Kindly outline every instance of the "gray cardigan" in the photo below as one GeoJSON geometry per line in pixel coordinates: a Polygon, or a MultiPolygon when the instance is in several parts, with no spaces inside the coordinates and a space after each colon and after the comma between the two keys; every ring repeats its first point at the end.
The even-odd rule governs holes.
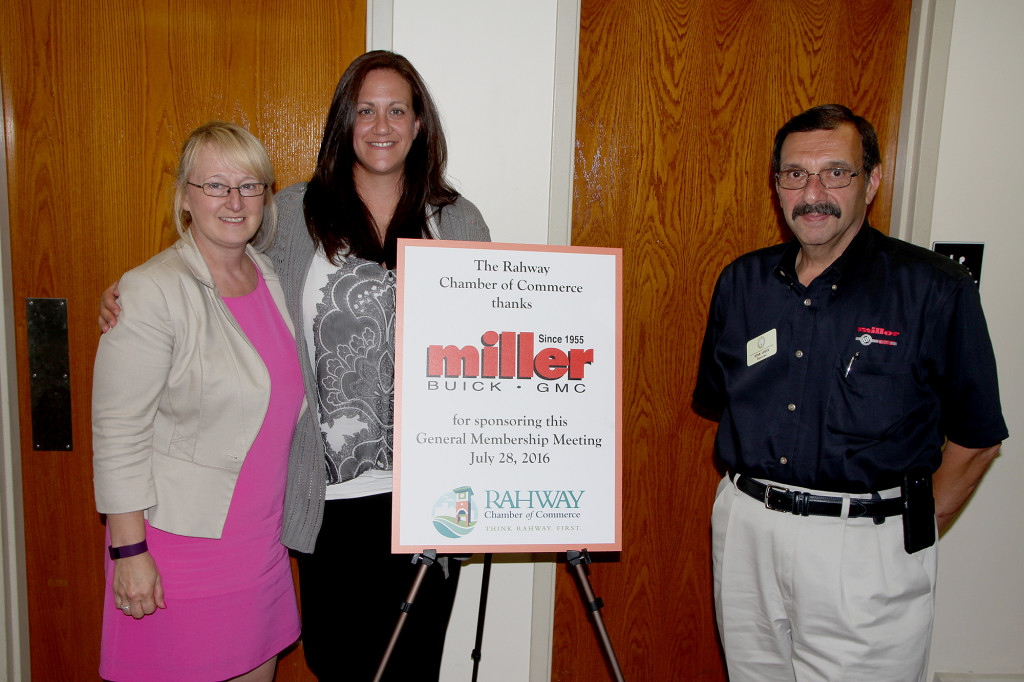
{"type": "MultiPolygon", "coordinates": [[[[266,252],[273,261],[281,281],[288,309],[295,324],[296,345],[309,408],[300,417],[292,442],[284,509],[282,541],[288,548],[308,553],[313,551],[322,521],[326,486],[325,454],[318,419],[317,383],[309,359],[302,308],[303,287],[316,249],[306,227],[303,209],[305,183],[297,183],[275,194],[279,215],[277,235],[274,243],[266,252]]],[[[459,197],[454,204],[441,208],[439,219],[440,239],[471,241],[490,241],[489,231],[479,211],[469,200],[459,197]]]]}

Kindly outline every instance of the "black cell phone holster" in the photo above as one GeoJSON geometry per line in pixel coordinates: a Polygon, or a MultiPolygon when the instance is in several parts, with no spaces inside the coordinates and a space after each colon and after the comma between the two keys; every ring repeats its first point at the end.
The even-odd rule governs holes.
{"type": "Polygon", "coordinates": [[[905,474],[902,486],[904,546],[907,553],[911,554],[931,546],[936,542],[935,510],[931,471],[926,468],[917,468],[905,474]]]}

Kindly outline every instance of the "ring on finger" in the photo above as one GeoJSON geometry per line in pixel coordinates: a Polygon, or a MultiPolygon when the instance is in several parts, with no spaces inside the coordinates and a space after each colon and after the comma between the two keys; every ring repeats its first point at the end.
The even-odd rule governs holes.
{"type": "Polygon", "coordinates": [[[119,608],[125,613],[129,613],[131,608],[131,606],[129,605],[125,605],[119,608]]]}

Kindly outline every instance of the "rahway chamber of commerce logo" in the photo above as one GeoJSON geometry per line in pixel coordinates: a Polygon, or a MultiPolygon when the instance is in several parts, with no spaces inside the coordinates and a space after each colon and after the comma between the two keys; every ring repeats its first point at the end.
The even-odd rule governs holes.
{"type": "Polygon", "coordinates": [[[462,486],[442,495],[435,504],[433,510],[433,523],[435,528],[442,536],[450,538],[458,538],[468,535],[476,526],[479,513],[477,506],[472,500],[473,492],[469,486],[462,486]]]}

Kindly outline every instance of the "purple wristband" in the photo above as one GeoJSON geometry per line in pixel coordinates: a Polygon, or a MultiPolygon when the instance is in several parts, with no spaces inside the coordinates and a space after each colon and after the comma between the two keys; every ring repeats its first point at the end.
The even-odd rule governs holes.
{"type": "Polygon", "coordinates": [[[108,548],[111,559],[114,560],[131,557],[149,551],[145,539],[139,542],[129,545],[118,547],[111,546],[108,548]]]}

